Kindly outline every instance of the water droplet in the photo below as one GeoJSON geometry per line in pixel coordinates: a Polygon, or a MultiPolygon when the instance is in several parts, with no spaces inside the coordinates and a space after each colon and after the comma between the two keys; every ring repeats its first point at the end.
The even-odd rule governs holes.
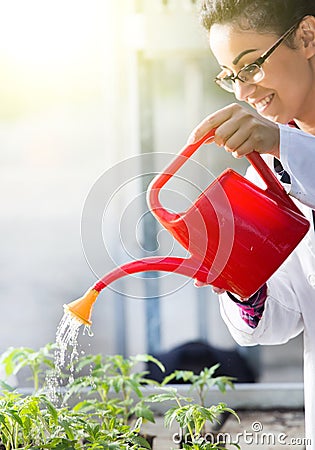
{"type": "Polygon", "coordinates": [[[90,327],[88,327],[88,335],[89,337],[93,337],[94,335],[94,334],[90,327]]]}

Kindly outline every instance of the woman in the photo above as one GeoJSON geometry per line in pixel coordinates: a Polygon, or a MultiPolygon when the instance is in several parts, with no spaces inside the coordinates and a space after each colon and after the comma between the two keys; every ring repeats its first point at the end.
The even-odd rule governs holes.
{"type": "MultiPolygon", "coordinates": [[[[268,164],[287,185],[291,195],[297,199],[297,205],[313,225],[312,207],[315,208],[315,1],[299,0],[203,0],[201,13],[203,23],[209,33],[210,47],[222,70],[215,80],[220,87],[233,93],[237,99],[248,104],[253,109],[237,104],[232,104],[208,116],[194,131],[190,137],[189,142],[197,140],[209,130],[216,127],[215,142],[236,157],[241,157],[254,150],[262,154],[268,164]]],[[[241,345],[270,344],[281,344],[304,331],[304,349],[306,438],[313,443],[307,448],[315,448],[315,238],[314,226],[281,267],[259,291],[249,299],[238,299],[230,293],[221,293],[220,298],[222,316],[236,341],[241,345]]]]}

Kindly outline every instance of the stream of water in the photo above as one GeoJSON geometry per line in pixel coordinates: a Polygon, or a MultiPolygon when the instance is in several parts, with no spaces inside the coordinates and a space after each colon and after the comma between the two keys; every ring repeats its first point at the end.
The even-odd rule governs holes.
{"type": "Polygon", "coordinates": [[[46,385],[47,395],[54,404],[60,403],[62,382],[62,372],[64,368],[69,368],[69,382],[73,381],[74,377],[74,362],[79,355],[78,350],[78,338],[81,325],[84,327],[83,335],[87,331],[89,336],[93,335],[89,327],[86,326],[69,311],[65,310],[64,314],[57,328],[56,339],[57,348],[54,357],[54,362],[55,368],[46,378],[46,385]]]}

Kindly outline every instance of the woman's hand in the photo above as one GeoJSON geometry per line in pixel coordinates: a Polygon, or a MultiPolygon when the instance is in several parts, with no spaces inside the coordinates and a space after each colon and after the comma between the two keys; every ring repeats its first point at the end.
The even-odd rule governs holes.
{"type": "Polygon", "coordinates": [[[224,146],[227,151],[232,153],[234,157],[239,158],[254,151],[261,153],[268,153],[279,158],[280,131],[277,124],[266,119],[238,104],[232,104],[219,110],[205,118],[192,132],[188,140],[189,144],[199,140],[209,131],[214,128],[216,129],[214,138],[214,142],[219,146],[224,146]]]}
{"type": "Polygon", "coordinates": [[[213,292],[219,295],[224,293],[225,291],[226,293],[225,289],[215,287],[215,286],[207,284],[207,283],[199,281],[200,280],[195,279],[194,282],[195,287],[200,288],[200,287],[211,286],[213,292]]]}

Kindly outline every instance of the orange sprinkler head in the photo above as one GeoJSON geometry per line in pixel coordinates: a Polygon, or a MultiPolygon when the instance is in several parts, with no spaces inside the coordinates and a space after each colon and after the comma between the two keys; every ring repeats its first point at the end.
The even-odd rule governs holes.
{"type": "Polygon", "coordinates": [[[89,326],[92,324],[91,320],[92,308],[100,292],[94,289],[90,289],[80,298],[68,304],[64,305],[64,309],[68,311],[76,317],[80,321],[85,325],[89,326]]]}

